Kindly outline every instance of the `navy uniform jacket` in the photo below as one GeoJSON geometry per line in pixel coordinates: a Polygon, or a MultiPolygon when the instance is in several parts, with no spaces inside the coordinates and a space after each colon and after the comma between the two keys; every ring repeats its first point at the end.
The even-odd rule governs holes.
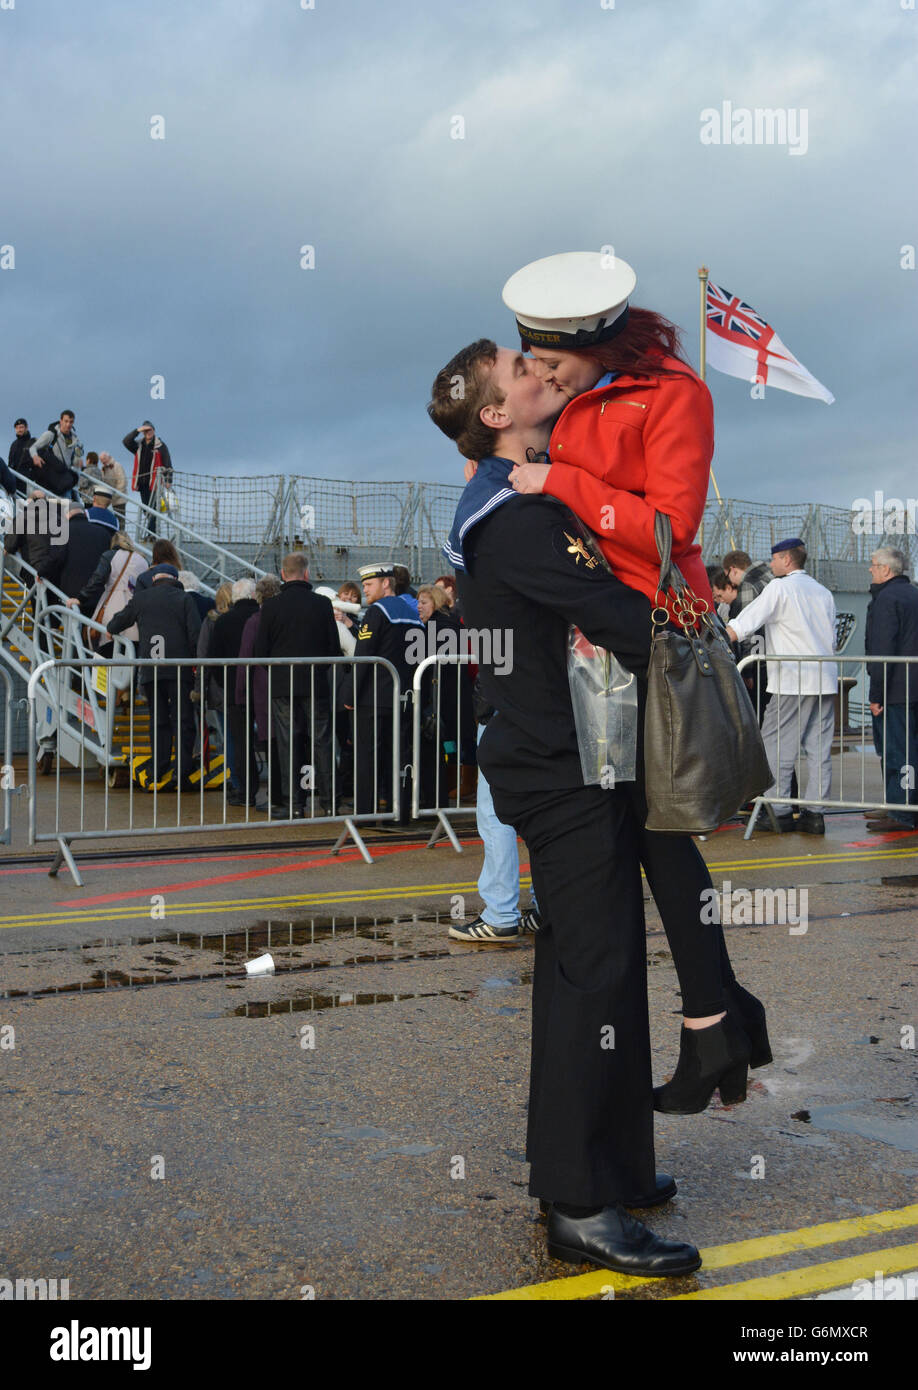
{"type": "Polygon", "coordinates": [[[648,599],[613,576],[582,542],[580,524],[567,509],[549,497],[524,495],[495,508],[470,530],[464,540],[466,571],[456,576],[465,622],[473,629],[499,629],[512,635],[512,660],[505,674],[496,674],[493,663],[480,665],[479,676],[483,695],[498,711],[487,725],[479,746],[479,762],[491,787],[513,793],[571,788],[584,786],[567,674],[567,633],[573,622],[590,640],[614,652],[624,667],[645,678],[650,647],[651,605],[648,599]]]}
{"type": "MultiPolygon", "coordinates": [[[[368,607],[356,635],[355,657],[378,656],[392,663],[399,675],[402,694],[410,690],[415,668],[406,660],[406,648],[412,633],[423,627],[418,616],[416,601],[402,595],[388,595],[368,607]]],[[[393,703],[393,684],[391,676],[384,668],[369,664],[355,666],[356,688],[355,708],[366,709],[372,707],[375,678],[377,707],[391,710],[393,703]]]]}

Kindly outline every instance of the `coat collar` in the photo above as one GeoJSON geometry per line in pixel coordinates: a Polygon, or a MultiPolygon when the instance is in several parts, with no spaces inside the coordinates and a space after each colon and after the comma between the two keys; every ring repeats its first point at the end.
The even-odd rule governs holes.
{"type": "Polygon", "coordinates": [[[874,597],[881,591],[890,585],[900,581],[910,585],[910,581],[907,575],[903,573],[891,576],[889,580],[878,583],[872,583],[870,586],[870,592],[874,597]]]}

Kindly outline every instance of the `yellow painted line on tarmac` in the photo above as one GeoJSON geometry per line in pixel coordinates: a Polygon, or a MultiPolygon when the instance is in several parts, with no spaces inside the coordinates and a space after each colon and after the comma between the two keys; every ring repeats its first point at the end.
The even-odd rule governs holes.
{"type": "Polygon", "coordinates": [[[763,868],[833,864],[857,863],[866,861],[909,858],[918,856],[918,844],[902,848],[894,847],[859,852],[791,855],[766,859],[726,861],[707,861],[708,870],[718,869],[743,870],[751,871],[763,868]]]}
{"type": "Polygon", "coordinates": [[[668,1301],[712,1301],[781,1300],[836,1289],[862,1278],[872,1279],[878,1270],[887,1275],[914,1269],[918,1260],[918,1244],[891,1247],[881,1250],[740,1282],[673,1296],[668,1301]]]}
{"type": "MultiPolygon", "coordinates": [[[[454,882],[443,880],[436,883],[411,886],[387,886],[239,899],[216,899],[186,903],[169,903],[165,913],[171,918],[192,916],[212,912],[233,913],[324,906],[342,906],[458,892],[477,892],[477,882],[454,882]]],[[[0,929],[12,929],[17,927],[140,920],[149,919],[149,903],[137,901],[133,904],[81,909],[77,907],[0,918],[0,929]]],[[[897,859],[914,855],[916,850],[889,848],[861,853],[775,857],[763,860],[715,861],[708,863],[709,870],[756,871],[763,869],[827,863],[853,863],[897,859]]],[[[524,886],[530,884],[530,877],[526,875],[520,878],[524,886]]]]}
{"type": "MultiPolygon", "coordinates": [[[[777,1256],[918,1225],[918,1203],[903,1208],[889,1210],[707,1248],[700,1251],[705,1271],[731,1267],[777,1256]]],[[[584,1275],[577,1275],[489,1295],[478,1296],[480,1300],[573,1300],[595,1296],[611,1286],[616,1292],[646,1284],[660,1284],[659,1280],[624,1275],[605,1270],[596,1270],[584,1275]]],[[[680,1297],[697,1298],[713,1296],[711,1289],[680,1297]]],[[[838,1287],[848,1280],[845,1274],[834,1284],[821,1285],[820,1288],[838,1287]]],[[[876,1259],[889,1252],[875,1252],[868,1256],[851,1258],[876,1259]]],[[[915,1246],[893,1248],[911,1250],[915,1258],[915,1246]]],[[[764,1283],[767,1279],[746,1282],[764,1283]]],[[[902,1264],[897,1267],[904,1270],[908,1265],[902,1264]]],[[[805,1269],[792,1273],[807,1273],[805,1269]]]]}
{"type": "MultiPolygon", "coordinates": [[[[477,891],[477,882],[466,883],[440,883],[409,887],[392,887],[311,894],[298,894],[230,900],[217,899],[200,902],[167,904],[164,910],[167,918],[216,912],[281,911],[286,909],[319,906],[343,906],[406,898],[429,896],[433,892],[477,891]]],[[[150,906],[148,902],[139,902],[129,906],[117,906],[65,911],[58,913],[38,913],[20,917],[8,917],[0,920],[0,927],[7,928],[33,925],[125,920],[150,919],[150,906]]],[[[212,929],[203,934],[212,934],[212,929]]]]}

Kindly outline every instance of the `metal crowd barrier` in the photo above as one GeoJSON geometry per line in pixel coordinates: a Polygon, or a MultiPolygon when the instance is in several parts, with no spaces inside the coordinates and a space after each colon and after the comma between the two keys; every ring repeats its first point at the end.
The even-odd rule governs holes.
{"type": "Polygon", "coordinates": [[[0,802],[2,806],[2,824],[0,824],[0,844],[9,844],[11,840],[11,816],[13,785],[12,750],[12,711],[13,693],[12,680],[8,672],[0,666],[0,678],[2,682],[4,706],[3,723],[3,743],[0,758],[0,802]]]}
{"type": "MultiPolygon", "coordinates": [[[[837,691],[816,694],[816,719],[824,725],[820,733],[811,731],[808,742],[829,767],[828,785],[823,774],[813,779],[800,742],[806,735],[801,694],[791,692],[770,694],[767,705],[754,697],[773,772],[779,778],[778,764],[791,753],[793,765],[805,761],[808,789],[816,782],[813,796],[766,792],[755,800],[744,838],[749,839],[764,808],[775,829],[775,804],[835,810],[876,810],[888,813],[908,811],[918,817],[918,791],[916,787],[918,741],[910,731],[908,717],[904,721],[904,743],[900,749],[890,739],[885,709],[890,672],[896,666],[905,666],[905,710],[918,707],[918,658],[905,656],[801,656],[797,654],[753,654],[737,663],[741,674],[765,663],[772,668],[779,662],[782,681],[787,667],[794,667],[798,687],[802,668],[828,664],[838,668],[837,691]],[[868,666],[882,667],[884,713],[875,718],[870,711],[868,666]],[[894,781],[902,791],[901,799],[892,799],[888,792],[894,781]],[[833,710],[831,735],[824,704],[833,710]],[[837,754],[837,764],[830,762],[833,749],[837,754]]],[[[756,681],[756,692],[760,697],[765,683],[756,681]]]]}
{"type": "Polygon", "coordinates": [[[401,689],[396,669],[381,657],[128,659],[120,656],[110,663],[95,658],[46,660],[36,667],[28,682],[29,720],[28,750],[29,844],[57,843],[52,876],[66,863],[76,884],[83,884],[70,847],[77,841],[344,822],[332,853],[337,853],[350,834],[366,863],[374,862],[358,830],[361,824],[398,821],[401,796],[401,689]],[[105,711],[121,697],[120,720],[123,753],[119,761],[113,746],[101,747],[96,731],[85,723],[68,725],[68,710],[85,711],[84,695],[104,672],[105,711]],[[37,711],[40,701],[56,705],[56,727],[67,730],[72,772],[64,770],[58,757],[55,780],[39,781],[37,711]],[[231,799],[227,742],[241,739],[231,756],[234,768],[241,771],[240,803],[231,799]],[[354,787],[352,796],[342,795],[342,750],[350,745],[354,787]],[[212,731],[208,719],[222,705],[222,719],[212,720],[223,747],[219,755],[211,752],[212,731]],[[359,667],[371,667],[370,689],[355,697],[359,667]],[[88,777],[97,767],[102,769],[101,796],[87,794],[88,777]],[[255,720],[260,705],[265,734],[263,756],[258,758],[255,720]],[[317,680],[329,680],[329,706],[316,702],[317,680]],[[242,705],[235,705],[235,668],[244,670],[242,705]],[[308,690],[301,695],[294,687],[295,674],[307,673],[308,690]],[[51,815],[46,815],[45,787],[54,794],[51,815]],[[259,671],[264,672],[264,685],[258,694],[259,671]]]}
{"type": "Polygon", "coordinates": [[[413,678],[412,761],[412,818],[436,816],[437,822],[427,847],[432,847],[445,833],[456,852],[461,853],[462,847],[450,822],[450,816],[475,814],[475,797],[463,804],[463,769],[474,764],[475,723],[472,707],[472,682],[463,668],[475,660],[470,653],[433,653],[418,664],[413,678]],[[468,724],[471,730],[470,761],[463,764],[464,743],[469,739],[468,724]],[[447,760],[452,755],[455,772],[454,786],[450,787],[447,760]],[[451,666],[455,674],[445,672],[451,666]]]}

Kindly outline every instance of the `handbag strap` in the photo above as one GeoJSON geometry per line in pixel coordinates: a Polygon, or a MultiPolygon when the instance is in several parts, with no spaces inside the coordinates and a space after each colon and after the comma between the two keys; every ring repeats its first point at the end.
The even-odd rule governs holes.
{"type": "Polygon", "coordinates": [[[658,585],[658,592],[664,594],[669,589],[672,563],[672,539],[671,520],[667,514],[655,511],[654,536],[660,559],[660,569],[658,585]]]}
{"type": "Polygon", "coordinates": [[[125,561],[120,572],[112,581],[110,589],[98,614],[94,620],[101,624],[115,590],[116,586],[125,573],[130,561],[133,551],[129,551],[125,553],[125,561]]]}
{"type": "Polygon", "coordinates": [[[666,513],[655,511],[654,534],[660,560],[660,571],[658,583],[658,595],[665,595],[668,589],[672,588],[677,595],[685,593],[692,599],[697,599],[679,568],[672,559],[672,529],[670,517],[666,513]]]}
{"type": "Polygon", "coordinates": [[[673,612],[686,635],[701,621],[717,636],[719,635],[711,622],[710,605],[695,593],[672,558],[672,524],[668,514],[656,510],[654,526],[654,535],[660,559],[660,570],[654,615],[659,614],[659,618],[653,616],[655,636],[666,624],[662,615],[669,612],[666,608],[666,594],[670,589],[674,595],[673,612]]]}

